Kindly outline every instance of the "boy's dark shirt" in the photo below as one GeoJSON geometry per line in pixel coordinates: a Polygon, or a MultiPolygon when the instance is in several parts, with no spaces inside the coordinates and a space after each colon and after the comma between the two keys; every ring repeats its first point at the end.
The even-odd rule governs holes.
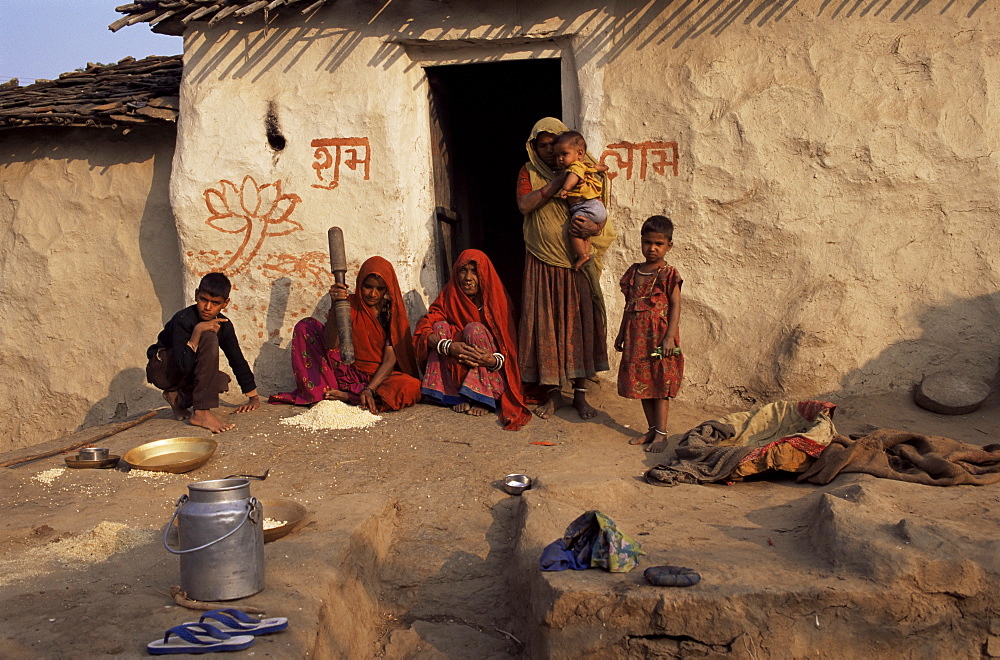
{"type": "MultiPolygon", "coordinates": [[[[201,321],[196,305],[191,305],[175,314],[158,336],[157,343],[147,349],[147,358],[153,357],[159,347],[170,349],[178,369],[187,376],[194,372],[195,354],[187,344],[190,339],[195,326],[201,321]]],[[[256,389],[255,379],[251,369],[242,353],[232,322],[220,323],[218,334],[219,345],[230,365],[243,393],[251,392],[256,389]]],[[[219,314],[217,318],[227,319],[224,315],[219,314]]]]}

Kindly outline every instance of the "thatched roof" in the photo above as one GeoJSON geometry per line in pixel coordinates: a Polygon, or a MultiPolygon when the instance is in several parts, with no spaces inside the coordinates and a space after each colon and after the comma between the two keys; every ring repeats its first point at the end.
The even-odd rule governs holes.
{"type": "Polygon", "coordinates": [[[15,79],[0,86],[0,130],[34,126],[80,126],[116,128],[120,129],[140,125],[171,123],[176,122],[179,106],[178,100],[183,58],[176,56],[153,56],[137,61],[130,57],[112,65],[88,65],[87,70],[62,74],[57,80],[39,82],[22,88],[15,79]]]}
{"type": "Polygon", "coordinates": [[[334,0],[137,0],[132,3],[117,7],[116,11],[126,15],[108,27],[114,32],[126,26],[146,22],[152,27],[160,26],[156,31],[176,35],[182,34],[185,27],[192,21],[206,21],[210,26],[228,18],[243,18],[262,10],[266,16],[284,12],[299,12],[305,15],[334,0]]]}

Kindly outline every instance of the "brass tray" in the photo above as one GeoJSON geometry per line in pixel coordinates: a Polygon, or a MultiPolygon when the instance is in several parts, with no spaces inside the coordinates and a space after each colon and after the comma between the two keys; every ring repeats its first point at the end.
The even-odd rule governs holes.
{"type": "Polygon", "coordinates": [[[216,441],[209,438],[187,437],[179,437],[154,441],[138,446],[125,453],[123,459],[131,468],[152,471],[178,473],[188,472],[204,465],[214,454],[218,446],[216,441]]]}
{"type": "Polygon", "coordinates": [[[291,500],[277,499],[262,499],[263,513],[265,518],[284,521],[283,525],[262,531],[265,543],[279,539],[291,533],[294,529],[303,519],[307,512],[306,508],[297,502],[291,500]]]}

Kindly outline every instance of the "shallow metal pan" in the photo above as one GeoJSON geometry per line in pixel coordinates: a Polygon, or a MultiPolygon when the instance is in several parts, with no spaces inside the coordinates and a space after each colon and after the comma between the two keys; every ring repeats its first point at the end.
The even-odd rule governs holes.
{"type": "Polygon", "coordinates": [[[123,459],[131,468],[152,471],[179,473],[188,472],[204,465],[214,454],[218,446],[216,441],[209,438],[187,437],[179,437],[153,441],[134,448],[125,453],[123,459]]]}

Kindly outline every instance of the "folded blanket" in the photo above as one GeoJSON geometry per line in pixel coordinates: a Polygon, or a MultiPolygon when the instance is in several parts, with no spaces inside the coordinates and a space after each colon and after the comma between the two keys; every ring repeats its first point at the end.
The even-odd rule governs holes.
{"type": "MultiPolygon", "coordinates": [[[[668,486],[683,483],[708,483],[740,478],[734,474],[740,466],[758,459],[783,444],[788,444],[801,452],[805,459],[818,456],[836,434],[831,417],[836,407],[831,403],[819,401],[780,401],[757,407],[749,411],[729,414],[719,419],[704,422],[685,434],[676,450],[676,458],[646,471],[646,481],[654,485],[668,486]]],[[[797,460],[795,470],[801,470],[802,462],[797,460]]],[[[782,469],[780,461],[773,462],[776,469],[782,469]]]]}
{"type": "Polygon", "coordinates": [[[881,429],[870,434],[854,439],[838,435],[812,465],[800,476],[798,480],[825,485],[842,473],[864,473],[879,477],[929,485],[946,486],[965,484],[984,485],[1000,482],[1000,443],[982,447],[945,437],[923,435],[899,430],[881,429]]]}

